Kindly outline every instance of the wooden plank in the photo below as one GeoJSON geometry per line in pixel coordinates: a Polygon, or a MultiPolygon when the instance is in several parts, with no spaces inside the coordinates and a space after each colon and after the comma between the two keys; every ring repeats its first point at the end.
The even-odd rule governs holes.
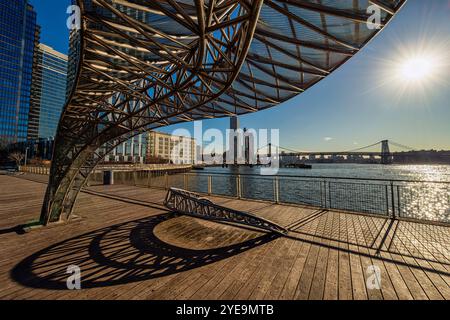
{"type": "MultiPolygon", "coordinates": [[[[295,295],[295,299],[304,300],[308,298],[310,291],[314,275],[314,272],[319,254],[320,248],[318,245],[312,244],[309,249],[305,263],[299,282],[295,295]]],[[[313,241],[317,241],[316,234],[320,233],[321,223],[321,217],[320,217],[312,221],[312,225],[316,225],[316,230],[310,238],[313,241]]]]}
{"type": "MultiPolygon", "coordinates": [[[[327,259],[328,261],[326,275],[324,294],[324,300],[337,300],[339,296],[338,293],[338,280],[339,256],[339,252],[334,249],[329,249],[327,259]]],[[[339,214],[333,212],[329,212],[332,217],[332,227],[331,232],[328,236],[332,239],[336,239],[336,235],[339,231],[337,229],[338,224],[339,214]]],[[[339,243],[336,241],[330,240],[329,243],[335,245],[339,243]]]]}
{"type": "Polygon", "coordinates": [[[350,255],[348,251],[349,248],[348,241],[347,220],[345,215],[339,214],[340,219],[339,222],[339,241],[340,239],[339,248],[340,248],[339,255],[339,270],[338,276],[339,286],[338,291],[340,300],[352,300],[354,297],[353,292],[352,281],[352,277],[350,263],[350,255]]]}
{"type": "MultiPolygon", "coordinates": [[[[377,239],[379,235],[379,230],[382,226],[378,227],[374,222],[374,220],[383,220],[378,218],[358,216],[358,218],[361,226],[367,236],[365,242],[365,247],[360,248],[361,252],[372,258],[368,259],[370,264],[377,267],[380,269],[381,282],[381,286],[380,291],[381,295],[373,295],[373,298],[376,299],[397,300],[398,298],[392,283],[389,275],[385,267],[384,261],[376,258],[376,250],[373,246],[377,239]]],[[[371,294],[374,289],[368,289],[369,296],[371,294]]],[[[367,269],[366,270],[366,276],[365,278],[367,283],[368,278],[367,269]]]]}
{"type": "Polygon", "coordinates": [[[324,297],[325,286],[327,273],[328,263],[329,247],[328,249],[329,240],[331,232],[330,230],[332,226],[330,225],[333,218],[331,213],[328,212],[325,216],[321,216],[320,218],[323,222],[323,228],[320,234],[323,238],[322,242],[323,246],[320,247],[317,260],[312,283],[308,298],[312,300],[322,300],[324,297]]]}
{"type": "Polygon", "coordinates": [[[389,228],[391,221],[387,221],[387,223],[384,223],[378,222],[379,227],[381,225],[380,237],[379,241],[375,243],[375,247],[381,250],[379,254],[380,258],[383,259],[385,268],[388,275],[391,281],[397,296],[401,300],[410,300],[414,299],[413,295],[412,295],[408,286],[401,273],[401,271],[395,263],[390,261],[394,261],[394,258],[389,251],[389,246],[392,241],[392,233],[394,232],[397,222],[394,221],[394,224],[392,229],[389,228]],[[386,235],[386,241],[381,247],[381,241],[386,235]]]}

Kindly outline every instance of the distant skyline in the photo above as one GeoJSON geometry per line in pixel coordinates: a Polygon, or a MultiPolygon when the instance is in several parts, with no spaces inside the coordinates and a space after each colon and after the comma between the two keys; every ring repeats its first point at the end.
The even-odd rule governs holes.
{"type": "MultiPolygon", "coordinates": [[[[240,117],[242,127],[271,129],[276,128],[280,129],[280,144],[284,147],[297,150],[329,151],[350,150],[385,139],[389,139],[419,149],[450,149],[450,4],[450,0],[409,0],[400,12],[385,29],[358,54],[334,73],[304,93],[272,109],[240,117]],[[416,53],[427,57],[430,52],[439,56],[439,61],[435,66],[434,77],[409,86],[394,77],[403,62],[416,53]]],[[[38,14],[38,22],[42,28],[41,41],[59,51],[67,54],[68,40],[68,31],[66,27],[66,10],[71,0],[31,0],[38,14]]],[[[225,130],[229,124],[228,118],[203,121],[203,127],[225,130]]],[[[161,129],[167,133],[177,128],[185,128],[192,130],[193,124],[187,123],[161,129]]]]}

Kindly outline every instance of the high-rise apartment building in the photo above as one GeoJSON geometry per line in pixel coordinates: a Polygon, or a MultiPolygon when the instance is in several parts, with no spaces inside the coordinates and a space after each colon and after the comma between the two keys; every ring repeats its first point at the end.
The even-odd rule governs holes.
{"type": "Polygon", "coordinates": [[[155,131],[148,132],[147,156],[147,160],[152,159],[163,159],[171,162],[175,164],[193,164],[196,160],[196,153],[197,151],[195,139],[181,136],[177,136],[155,131]]]}
{"type": "Polygon", "coordinates": [[[240,147],[242,146],[238,145],[241,143],[238,138],[238,134],[237,130],[241,129],[240,128],[240,122],[238,116],[234,116],[230,118],[230,130],[228,139],[229,145],[230,150],[227,150],[228,153],[234,152],[232,154],[228,154],[227,157],[227,161],[232,161],[233,164],[238,164],[239,157],[242,156],[240,152],[241,151],[240,147]]]}
{"type": "Polygon", "coordinates": [[[29,118],[28,139],[44,139],[55,136],[60,116],[66,101],[67,77],[68,57],[43,44],[39,44],[35,58],[33,74],[31,102],[31,106],[29,118]]]}
{"type": "MultiPolygon", "coordinates": [[[[146,155],[147,149],[147,139],[145,134],[140,134],[126,141],[115,148],[109,153],[104,157],[104,162],[129,163],[144,163],[146,155]]],[[[99,153],[100,154],[104,155],[106,151],[104,148],[100,148],[99,153]]]]}
{"type": "Polygon", "coordinates": [[[0,143],[5,144],[9,144],[23,141],[27,138],[30,103],[33,63],[36,45],[38,44],[40,29],[36,22],[36,14],[32,6],[25,0],[0,0],[0,143]]]}

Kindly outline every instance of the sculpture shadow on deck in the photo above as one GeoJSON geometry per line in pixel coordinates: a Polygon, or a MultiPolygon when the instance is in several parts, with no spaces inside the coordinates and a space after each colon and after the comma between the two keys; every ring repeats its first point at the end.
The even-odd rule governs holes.
{"type": "Polygon", "coordinates": [[[100,229],[60,242],[42,250],[24,259],[12,269],[11,274],[13,280],[28,287],[58,290],[67,290],[66,282],[68,277],[67,268],[72,265],[78,266],[81,270],[81,284],[83,289],[112,286],[146,280],[165,276],[190,270],[229,258],[276,239],[278,236],[274,234],[264,234],[237,244],[212,249],[200,250],[193,250],[172,245],[159,239],[154,232],[156,226],[163,222],[173,218],[173,214],[160,215],[123,223],[100,229]]]}

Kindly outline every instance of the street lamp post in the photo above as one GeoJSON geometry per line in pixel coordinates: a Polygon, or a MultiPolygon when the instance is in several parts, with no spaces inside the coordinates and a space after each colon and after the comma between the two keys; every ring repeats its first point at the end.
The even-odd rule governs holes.
{"type": "Polygon", "coordinates": [[[25,158],[24,163],[25,161],[24,165],[27,166],[27,162],[28,152],[29,147],[26,147],[25,154],[25,158]]]}

